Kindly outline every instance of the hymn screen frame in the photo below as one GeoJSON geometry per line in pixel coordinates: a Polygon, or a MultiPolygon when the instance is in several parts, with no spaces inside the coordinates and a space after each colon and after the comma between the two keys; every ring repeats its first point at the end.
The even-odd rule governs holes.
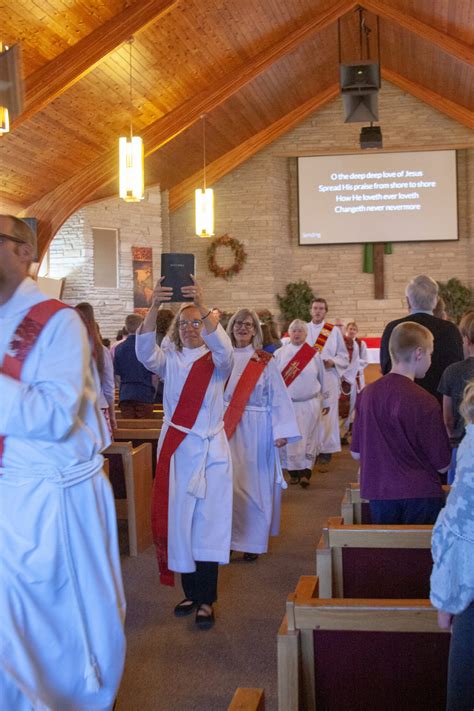
{"type": "Polygon", "coordinates": [[[94,285],[98,288],[118,288],[118,254],[119,230],[115,228],[106,228],[92,227],[94,278],[94,285]]]}

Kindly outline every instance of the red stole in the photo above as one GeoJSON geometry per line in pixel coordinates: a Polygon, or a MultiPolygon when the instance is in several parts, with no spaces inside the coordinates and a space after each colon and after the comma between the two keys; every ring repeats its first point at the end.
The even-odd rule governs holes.
{"type": "MultiPolygon", "coordinates": [[[[188,433],[173,428],[170,424],[164,438],[157,463],[153,490],[152,505],[152,528],[160,576],[160,582],[165,585],[174,586],[174,575],[168,568],[168,523],[170,462],[171,458],[188,433]]],[[[211,352],[207,353],[193,363],[182,390],[175,410],[172,417],[172,423],[191,430],[194,425],[200,410],[209,384],[214,371],[214,365],[211,352]]]]}
{"type": "MultiPolygon", "coordinates": [[[[51,299],[40,302],[31,308],[17,327],[12,337],[0,368],[0,373],[7,375],[16,380],[21,380],[21,375],[24,363],[35,344],[44,327],[51,317],[59,311],[65,308],[70,308],[65,304],[55,299],[51,299]]],[[[0,466],[2,465],[2,461],[5,448],[5,437],[0,435],[0,466]]]]}
{"type": "Polygon", "coordinates": [[[229,440],[231,439],[240,420],[250,396],[255,386],[268,363],[272,359],[272,355],[262,350],[256,350],[254,355],[250,358],[238,381],[231,399],[227,407],[224,417],[224,429],[229,440]],[[255,356],[259,357],[256,360],[255,356]]]}
{"type": "Polygon", "coordinates": [[[321,353],[334,327],[334,325],[328,322],[325,322],[315,343],[313,347],[321,353]]]}
{"type": "Polygon", "coordinates": [[[316,349],[305,342],[285,367],[281,373],[287,387],[294,381],[316,354],[316,349]]]}

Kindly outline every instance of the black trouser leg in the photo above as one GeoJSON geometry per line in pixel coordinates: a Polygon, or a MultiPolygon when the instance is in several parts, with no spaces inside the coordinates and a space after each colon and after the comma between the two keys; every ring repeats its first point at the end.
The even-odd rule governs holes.
{"type": "Polygon", "coordinates": [[[288,470],[288,475],[289,473],[290,477],[299,479],[301,477],[302,473],[300,470],[288,470]]]}
{"type": "Polygon", "coordinates": [[[312,474],[312,470],[308,468],[302,470],[301,475],[302,476],[307,478],[308,480],[311,479],[312,474]]]}
{"type": "Polygon", "coordinates": [[[181,576],[182,585],[185,597],[198,603],[212,605],[217,599],[218,563],[212,562],[196,561],[196,571],[193,573],[183,573],[181,576]]]}

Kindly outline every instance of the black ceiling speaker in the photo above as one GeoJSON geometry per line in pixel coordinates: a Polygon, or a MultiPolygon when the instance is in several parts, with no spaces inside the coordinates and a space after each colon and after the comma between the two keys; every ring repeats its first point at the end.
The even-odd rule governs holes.
{"type": "Polygon", "coordinates": [[[378,121],[378,93],[373,93],[369,94],[342,94],[344,114],[344,123],[362,123],[378,121]]]}
{"type": "Polygon", "coordinates": [[[378,91],[380,87],[380,67],[378,62],[359,60],[358,62],[347,64],[340,64],[340,80],[341,94],[343,98],[344,118],[344,123],[378,121],[378,91]]]}
{"type": "Polygon", "coordinates": [[[23,82],[21,68],[21,59],[20,44],[10,46],[7,50],[0,52],[0,106],[6,107],[9,112],[10,121],[16,118],[23,110],[23,103],[24,97],[23,82]]]}

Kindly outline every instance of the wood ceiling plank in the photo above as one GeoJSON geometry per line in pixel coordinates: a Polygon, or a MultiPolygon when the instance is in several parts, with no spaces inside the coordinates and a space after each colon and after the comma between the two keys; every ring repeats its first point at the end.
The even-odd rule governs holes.
{"type": "Polygon", "coordinates": [[[447,34],[429,25],[413,16],[407,14],[381,0],[363,0],[362,4],[364,8],[384,19],[394,22],[405,29],[432,43],[445,52],[458,59],[471,65],[474,64],[474,48],[470,45],[447,34]]]}
{"type": "Polygon", "coordinates": [[[456,103],[417,83],[407,79],[399,74],[387,68],[382,67],[381,72],[383,78],[397,86],[404,91],[412,95],[453,119],[469,128],[474,129],[474,112],[456,103]]]}
{"type": "Polygon", "coordinates": [[[117,48],[132,35],[143,29],[169,11],[177,4],[178,0],[139,0],[102,25],[51,61],[26,78],[25,83],[25,107],[23,113],[12,123],[12,130],[43,108],[89,72],[108,54],[117,48]]]}
{"type": "MultiPolygon", "coordinates": [[[[339,84],[333,84],[327,89],[304,103],[224,155],[206,166],[206,180],[208,187],[217,181],[302,121],[313,112],[321,108],[338,96],[340,92],[339,84]]],[[[175,211],[193,197],[193,191],[202,185],[202,171],[201,170],[169,190],[169,206],[171,211],[175,211]]]]}
{"type": "MultiPolygon", "coordinates": [[[[146,156],[155,151],[198,120],[202,114],[209,112],[265,71],[279,59],[297,48],[306,40],[336,21],[339,17],[354,9],[358,0],[338,0],[330,8],[314,17],[286,36],[258,54],[244,65],[182,104],[146,128],[142,133],[146,156]]],[[[64,222],[100,188],[116,178],[118,165],[117,151],[113,150],[95,160],[94,162],[29,207],[28,213],[37,217],[39,221],[38,236],[38,243],[41,256],[46,250],[50,241],[64,222]]]]}

